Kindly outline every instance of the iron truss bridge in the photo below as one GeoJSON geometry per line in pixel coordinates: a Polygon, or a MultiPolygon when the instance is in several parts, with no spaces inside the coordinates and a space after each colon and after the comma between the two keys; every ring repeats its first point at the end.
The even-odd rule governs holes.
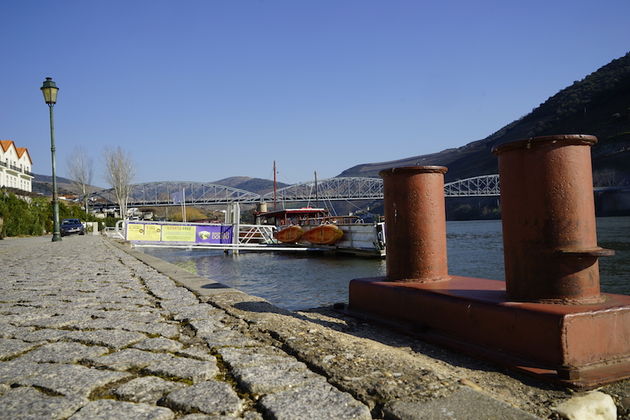
{"type": "MultiPolygon", "coordinates": [[[[233,203],[252,204],[262,202],[272,202],[274,198],[273,191],[262,195],[243,190],[216,184],[189,182],[152,182],[132,185],[128,207],[169,206],[184,203],[188,205],[217,205],[233,203]]],[[[289,202],[344,201],[375,200],[383,199],[383,184],[381,178],[351,177],[338,177],[318,181],[316,189],[315,182],[295,184],[276,191],[276,201],[289,202]]],[[[486,175],[456,181],[445,184],[445,197],[499,196],[499,175],[486,175]]],[[[113,189],[94,192],[93,197],[98,201],[115,205],[116,201],[113,189]]]]}

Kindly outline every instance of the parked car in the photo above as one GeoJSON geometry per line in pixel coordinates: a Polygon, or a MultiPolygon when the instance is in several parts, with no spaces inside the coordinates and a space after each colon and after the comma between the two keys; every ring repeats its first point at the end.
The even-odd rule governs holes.
{"type": "Polygon", "coordinates": [[[61,221],[60,230],[61,236],[64,236],[72,234],[76,234],[85,235],[85,227],[79,219],[65,219],[61,221]]]}

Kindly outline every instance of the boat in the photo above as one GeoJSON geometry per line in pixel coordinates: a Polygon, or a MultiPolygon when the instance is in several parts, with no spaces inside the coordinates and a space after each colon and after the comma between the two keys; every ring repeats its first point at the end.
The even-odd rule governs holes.
{"type": "Polygon", "coordinates": [[[303,225],[306,221],[314,219],[321,218],[328,216],[328,210],[323,208],[301,207],[303,208],[289,209],[283,209],[279,210],[258,212],[255,214],[256,220],[256,224],[261,224],[274,225],[281,229],[289,225],[303,225]]]}
{"type": "Polygon", "coordinates": [[[383,221],[365,222],[357,216],[330,216],[328,210],[321,208],[304,207],[295,209],[286,209],[256,213],[256,224],[275,225],[278,231],[275,235],[278,242],[291,243],[282,241],[281,238],[290,233],[281,233],[292,226],[300,227],[305,232],[298,241],[303,243],[308,241],[320,250],[352,255],[372,257],[385,257],[385,227],[383,221]],[[324,233],[322,231],[334,238],[329,241],[322,242],[324,233]]]}
{"type": "Polygon", "coordinates": [[[298,225],[290,225],[278,230],[274,234],[274,238],[278,241],[284,243],[295,243],[299,241],[305,233],[303,229],[298,225]]]}

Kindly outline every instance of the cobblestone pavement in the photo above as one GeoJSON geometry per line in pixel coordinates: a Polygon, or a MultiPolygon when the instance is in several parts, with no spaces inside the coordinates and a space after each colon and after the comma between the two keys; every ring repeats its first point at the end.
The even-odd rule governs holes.
{"type": "Polygon", "coordinates": [[[266,340],[246,334],[244,322],[209,304],[203,302],[193,293],[99,237],[65,237],[62,242],[52,243],[49,238],[11,238],[0,242],[0,265],[2,269],[0,291],[0,418],[5,419],[196,419],[372,419],[367,406],[329,384],[325,377],[313,372],[304,364],[266,340]]]}
{"type": "MultiPolygon", "coordinates": [[[[559,419],[555,408],[577,394],[571,390],[523,377],[387,328],[350,317],[326,307],[302,312],[285,311],[260,298],[227,287],[119,243],[97,236],[72,236],[53,244],[49,237],[0,239],[0,419],[9,419],[309,419],[361,419],[410,420],[420,419],[491,420],[559,419]]],[[[600,388],[612,397],[621,419],[630,417],[630,379],[600,388]]]]}

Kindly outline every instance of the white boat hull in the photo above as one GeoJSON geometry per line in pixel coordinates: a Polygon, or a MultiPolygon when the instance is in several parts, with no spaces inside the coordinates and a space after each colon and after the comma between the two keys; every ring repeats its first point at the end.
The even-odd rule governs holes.
{"type": "MultiPolygon", "coordinates": [[[[385,256],[385,232],[384,223],[350,223],[346,224],[336,224],[344,233],[343,238],[333,245],[326,246],[326,247],[337,252],[356,255],[381,257],[385,256]]],[[[307,230],[310,226],[303,226],[307,230]]]]}

